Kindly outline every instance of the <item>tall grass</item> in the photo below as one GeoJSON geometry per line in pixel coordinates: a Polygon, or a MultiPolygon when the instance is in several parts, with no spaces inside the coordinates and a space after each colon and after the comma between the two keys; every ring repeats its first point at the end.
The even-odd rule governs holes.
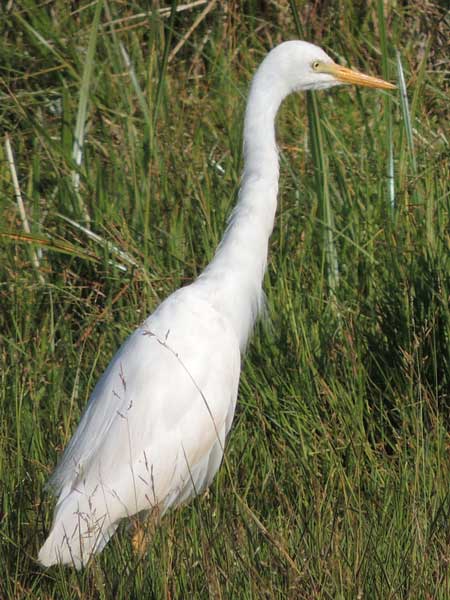
{"type": "Polygon", "coordinates": [[[394,5],[373,0],[367,3],[229,2],[191,6],[136,3],[84,3],[71,11],[69,3],[20,1],[0,8],[0,130],[1,287],[0,338],[0,598],[449,598],[450,518],[449,401],[450,378],[449,144],[445,124],[447,102],[443,64],[445,10],[438,4],[394,5]],[[209,492],[164,518],[143,558],[134,556],[125,524],[100,557],[81,573],[58,567],[45,571],[34,561],[51,523],[53,502],[43,487],[77,422],[94,383],[123,339],[165,296],[197,275],[213,254],[235,199],[242,165],[241,137],[244,102],[251,75],[267,50],[277,42],[301,35],[321,45],[340,61],[399,81],[399,95],[340,88],[310,99],[288,98],[278,122],[282,170],[279,208],[265,284],[268,319],[258,326],[244,362],[237,413],[223,465],[209,492]],[[24,231],[17,203],[14,169],[30,231],[24,231]],[[7,138],[13,155],[13,169],[7,155],[7,138]],[[82,141],[82,156],[72,154],[82,141]]]}

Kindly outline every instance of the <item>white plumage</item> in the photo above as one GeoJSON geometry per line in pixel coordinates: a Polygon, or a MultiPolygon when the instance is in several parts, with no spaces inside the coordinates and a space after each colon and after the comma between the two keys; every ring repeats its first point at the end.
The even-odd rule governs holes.
{"type": "Polygon", "coordinates": [[[58,497],[52,529],[39,554],[41,564],[68,563],[81,568],[95,552],[100,552],[122,519],[143,511],[157,508],[160,514],[197,494],[210,484],[221,463],[225,441],[233,420],[238,388],[241,355],[262,305],[262,282],[267,260],[268,242],[274,223],[278,186],[278,158],[274,126],[277,110],[284,97],[293,91],[328,87],[346,82],[389,89],[392,84],[337,66],[318,46],[293,40],[280,45],[269,53],[254,77],[247,105],[244,129],[245,166],[238,202],[214,259],[195,282],[173,293],[122,345],[96,386],[79,425],[50,482],[58,497]]]}

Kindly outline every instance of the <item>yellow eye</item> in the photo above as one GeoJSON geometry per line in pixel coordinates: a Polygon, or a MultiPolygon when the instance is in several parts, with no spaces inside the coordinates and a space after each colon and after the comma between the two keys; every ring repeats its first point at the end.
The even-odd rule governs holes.
{"type": "Polygon", "coordinates": [[[321,61],[314,61],[312,64],[312,68],[315,72],[316,71],[319,69],[321,63],[319,62],[321,61]]]}

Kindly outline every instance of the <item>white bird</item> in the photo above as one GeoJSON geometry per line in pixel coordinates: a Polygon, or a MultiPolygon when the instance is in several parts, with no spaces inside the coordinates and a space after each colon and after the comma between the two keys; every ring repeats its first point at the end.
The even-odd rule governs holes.
{"type": "Polygon", "coordinates": [[[393,89],[394,85],[338,65],[319,47],[303,41],[288,41],[274,48],[263,61],[253,79],[247,104],[244,126],[244,169],[238,201],[213,260],[193,283],[174,292],[134,332],[119,349],[95,388],[78,427],[50,481],[50,485],[59,496],[50,533],[39,554],[39,561],[45,566],[67,563],[81,569],[92,555],[101,551],[123,519],[145,510],[157,510],[160,515],[204,490],[211,482],[222,461],[225,441],[233,420],[238,390],[241,356],[263,303],[262,282],[266,266],[269,238],[273,228],[277,203],[279,171],[274,119],[282,100],[291,92],[322,89],[345,83],[352,83],[374,88],[393,89]]]}

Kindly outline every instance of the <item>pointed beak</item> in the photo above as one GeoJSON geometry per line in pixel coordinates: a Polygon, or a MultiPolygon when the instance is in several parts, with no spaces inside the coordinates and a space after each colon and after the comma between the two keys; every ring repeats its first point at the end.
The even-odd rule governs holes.
{"type": "Polygon", "coordinates": [[[333,63],[329,64],[321,65],[321,71],[325,72],[336,78],[339,82],[349,84],[354,84],[367,87],[374,88],[384,89],[388,90],[395,89],[396,86],[379,78],[367,75],[333,63]]]}

